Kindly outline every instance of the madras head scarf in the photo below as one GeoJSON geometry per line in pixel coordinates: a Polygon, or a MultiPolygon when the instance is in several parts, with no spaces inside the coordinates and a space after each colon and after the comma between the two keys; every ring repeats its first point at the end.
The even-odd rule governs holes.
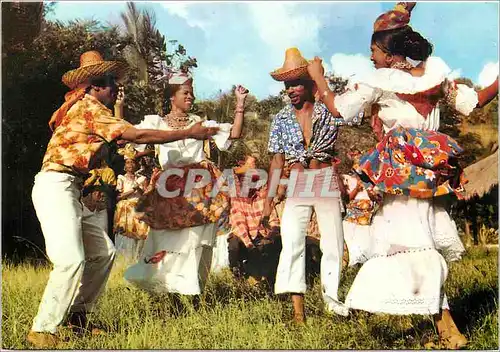
{"type": "Polygon", "coordinates": [[[123,156],[125,160],[131,159],[135,159],[137,152],[134,148],[132,144],[128,143],[124,146],[126,147],[120,148],[117,153],[123,156]]]}
{"type": "Polygon", "coordinates": [[[374,32],[378,32],[382,31],[395,29],[404,27],[408,25],[410,20],[411,12],[415,6],[417,2],[399,2],[393,10],[388,11],[377,18],[374,24],[374,32]]]}

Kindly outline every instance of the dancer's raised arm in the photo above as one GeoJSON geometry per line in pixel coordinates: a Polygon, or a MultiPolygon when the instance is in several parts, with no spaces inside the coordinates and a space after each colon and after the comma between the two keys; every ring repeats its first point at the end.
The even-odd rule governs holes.
{"type": "Polygon", "coordinates": [[[489,86],[477,92],[478,96],[478,103],[476,107],[481,108],[490,102],[496,97],[498,96],[498,89],[499,85],[498,76],[497,76],[496,80],[489,86]]]}
{"type": "Polygon", "coordinates": [[[307,69],[309,74],[315,83],[317,87],[321,99],[328,109],[334,116],[338,118],[342,117],[336,108],[335,103],[335,93],[331,91],[326,80],[324,76],[324,69],[322,64],[322,60],[316,56],[313,60],[309,62],[307,69]]]}
{"type": "Polygon", "coordinates": [[[244,86],[238,85],[235,90],[236,100],[236,104],[234,121],[231,130],[230,139],[237,139],[241,137],[241,134],[243,125],[245,105],[245,101],[249,91],[244,86]]]}

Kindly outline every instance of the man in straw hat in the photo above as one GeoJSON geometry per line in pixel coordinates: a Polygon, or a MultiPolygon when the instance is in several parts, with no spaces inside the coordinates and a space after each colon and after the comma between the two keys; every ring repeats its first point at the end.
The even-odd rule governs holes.
{"type": "Polygon", "coordinates": [[[97,51],[87,51],[80,56],[80,67],[63,74],[62,81],[72,90],[65,95],[65,102],[53,115],[49,123],[53,133],[44,156],[41,171],[36,175],[32,198],[45,240],[47,254],[53,267],[36,316],[27,338],[36,348],[50,348],[58,345],[57,328],[71,311],[68,322],[80,331],[86,327],[87,317],[104,288],[115,256],[115,249],[104,228],[92,222],[92,212],[81,205],[80,196],[84,178],[98,161],[96,155],[105,142],[120,139],[138,143],[164,143],[189,138],[204,140],[215,134],[218,128],[207,128],[198,123],[189,129],[180,131],[138,130],[124,120],[113,116],[111,110],[116,100],[118,91],[117,80],[123,78],[126,72],[125,64],[115,61],[105,61],[97,51]]]}
{"type": "Polygon", "coordinates": [[[337,295],[343,255],[343,239],[340,196],[334,164],[334,148],[339,126],[347,122],[341,118],[335,118],[321,101],[315,101],[316,88],[307,71],[308,62],[297,48],[286,49],[284,66],[270,73],[276,81],[283,81],[290,101],[274,118],[271,128],[268,149],[274,155],[271,162],[268,186],[269,191],[262,219],[263,225],[267,226],[272,207],[272,198],[284,165],[291,166],[291,173],[288,183],[288,197],[285,203],[281,224],[281,232],[283,248],[280,257],[275,287],[275,293],[291,293],[294,310],[294,321],[300,323],[305,321],[303,296],[306,290],[305,269],[305,255],[306,233],[313,207],[316,213],[321,237],[320,247],[323,253],[321,264],[321,278],[327,311],[343,315],[347,315],[347,310],[339,300],[337,295]]]}

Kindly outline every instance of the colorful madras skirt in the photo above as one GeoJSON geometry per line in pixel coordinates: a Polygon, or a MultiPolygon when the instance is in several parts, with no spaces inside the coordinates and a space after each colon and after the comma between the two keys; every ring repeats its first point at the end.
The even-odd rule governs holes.
{"type": "Polygon", "coordinates": [[[215,197],[210,196],[217,179],[222,173],[216,168],[214,164],[208,161],[202,161],[202,162],[185,166],[177,167],[184,171],[183,177],[172,175],[165,180],[165,190],[172,191],[180,190],[179,195],[174,197],[164,197],[158,193],[156,188],[151,192],[145,194],[137,206],[136,210],[141,213],[140,219],[149,225],[152,229],[162,229],[175,230],[202,225],[210,223],[225,223],[228,217],[229,205],[229,196],[226,192],[219,191],[215,197]],[[205,186],[193,189],[187,197],[184,194],[189,169],[204,169],[210,172],[211,178],[211,182],[205,186]]]}
{"type": "Polygon", "coordinates": [[[359,164],[355,166],[355,170],[359,175],[366,187],[380,192],[397,195],[405,195],[417,198],[430,198],[450,194],[454,194],[460,198],[464,191],[463,185],[466,181],[463,175],[463,171],[458,164],[458,158],[464,151],[453,138],[441,133],[410,128],[396,127],[387,133],[381,142],[373,149],[361,157],[359,164]]]}

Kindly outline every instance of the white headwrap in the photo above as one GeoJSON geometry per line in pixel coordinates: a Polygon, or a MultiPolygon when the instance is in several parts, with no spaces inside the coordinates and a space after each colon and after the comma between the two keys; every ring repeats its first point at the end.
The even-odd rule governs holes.
{"type": "Polygon", "coordinates": [[[172,84],[181,85],[192,79],[192,78],[188,73],[180,72],[173,72],[169,78],[168,79],[168,84],[172,84]]]}
{"type": "Polygon", "coordinates": [[[190,80],[192,80],[192,76],[188,73],[177,70],[170,67],[166,67],[162,67],[163,72],[162,76],[158,78],[158,81],[163,82],[170,85],[173,84],[177,85],[181,85],[189,81],[190,80]]]}

